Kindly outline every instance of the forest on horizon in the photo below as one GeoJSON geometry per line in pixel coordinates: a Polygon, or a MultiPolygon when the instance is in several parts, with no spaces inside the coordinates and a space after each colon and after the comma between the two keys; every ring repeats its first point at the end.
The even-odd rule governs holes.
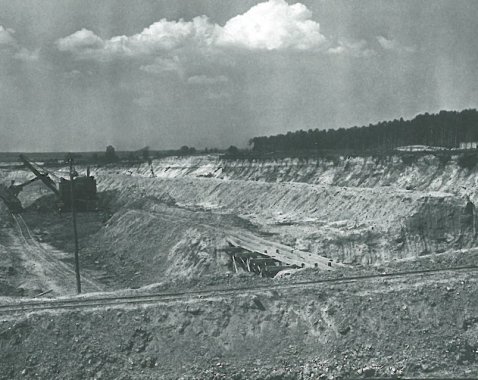
{"type": "Polygon", "coordinates": [[[276,135],[255,137],[250,140],[252,151],[260,153],[271,152],[287,152],[305,150],[352,150],[357,151],[380,150],[388,150],[403,146],[416,145],[437,146],[447,148],[459,147],[461,142],[478,142],[478,111],[474,109],[467,109],[462,111],[441,111],[436,114],[421,114],[410,120],[398,119],[380,122],[366,126],[323,130],[316,129],[302,130],[276,135]]]}

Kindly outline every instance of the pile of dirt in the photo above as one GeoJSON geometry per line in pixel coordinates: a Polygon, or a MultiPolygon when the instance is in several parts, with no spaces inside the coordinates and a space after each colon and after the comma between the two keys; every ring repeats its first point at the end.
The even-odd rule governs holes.
{"type": "MultiPolygon", "coordinates": [[[[133,288],[172,279],[222,274],[231,271],[230,259],[222,250],[226,244],[222,227],[246,228],[250,226],[237,216],[212,214],[206,211],[192,210],[178,207],[172,197],[165,194],[140,198],[128,197],[116,190],[99,192],[101,211],[77,213],[77,224],[80,252],[80,262],[82,270],[96,273],[96,281],[101,283],[107,289],[133,288]]],[[[48,206],[48,197],[41,197],[29,207],[22,215],[34,239],[40,244],[49,249],[64,253],[65,262],[73,268],[73,257],[74,247],[72,213],[60,213],[48,206]]],[[[32,295],[41,293],[43,289],[36,289],[32,292],[20,293],[5,286],[1,295],[32,295]]],[[[8,233],[16,238],[19,245],[22,238],[14,227],[9,224],[8,233]]],[[[5,252],[9,252],[9,257],[19,253],[5,239],[5,252]]],[[[25,271],[20,261],[13,269],[25,271]]],[[[16,275],[16,280],[8,284],[19,283],[20,278],[16,275]]],[[[6,263],[6,271],[11,264],[6,263]]]]}
{"type": "Polygon", "coordinates": [[[213,226],[203,224],[200,213],[169,206],[172,198],[167,198],[167,204],[163,198],[147,197],[132,201],[111,216],[104,226],[82,243],[82,262],[85,267],[104,270],[109,276],[108,285],[116,289],[124,287],[137,287],[169,279],[225,272],[229,270],[229,260],[220,249],[226,245],[224,234],[213,226]]]}

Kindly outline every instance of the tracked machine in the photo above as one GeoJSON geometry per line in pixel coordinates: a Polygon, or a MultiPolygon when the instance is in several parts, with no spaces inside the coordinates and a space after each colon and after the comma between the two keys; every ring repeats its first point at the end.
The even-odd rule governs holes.
{"type": "Polygon", "coordinates": [[[70,210],[72,205],[72,199],[75,198],[75,208],[79,211],[88,211],[97,209],[97,189],[95,177],[91,176],[88,168],[85,176],[80,176],[74,170],[74,174],[70,176],[71,180],[62,177],[58,178],[54,173],[49,172],[44,168],[34,163],[24,155],[20,155],[20,159],[26,168],[28,168],[35,176],[35,177],[21,184],[16,185],[13,180],[10,186],[0,185],[0,196],[11,212],[16,213],[22,212],[23,208],[18,196],[24,187],[34,182],[39,180],[56,195],[57,201],[57,207],[59,211],[63,211],[70,210]],[[74,197],[72,197],[72,189],[74,192],[74,197]]]}

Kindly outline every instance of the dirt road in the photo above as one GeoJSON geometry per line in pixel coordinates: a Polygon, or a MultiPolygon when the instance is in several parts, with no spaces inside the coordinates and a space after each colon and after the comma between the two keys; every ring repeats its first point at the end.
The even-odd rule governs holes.
{"type": "MultiPolygon", "coordinates": [[[[22,216],[18,215],[12,215],[14,222],[14,227],[12,233],[12,247],[21,257],[24,262],[27,269],[32,274],[32,278],[26,281],[37,282],[36,288],[46,290],[52,290],[51,295],[59,295],[72,294],[76,293],[75,271],[73,266],[63,261],[67,258],[67,254],[36,240],[22,216]]],[[[87,292],[102,291],[102,287],[96,282],[89,278],[88,274],[83,273],[81,278],[84,291],[87,292]]]]}

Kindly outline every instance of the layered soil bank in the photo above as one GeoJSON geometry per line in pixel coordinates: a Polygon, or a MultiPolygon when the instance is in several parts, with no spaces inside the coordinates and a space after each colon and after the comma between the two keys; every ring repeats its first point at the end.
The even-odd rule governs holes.
{"type": "Polygon", "coordinates": [[[365,265],[474,246],[476,237],[475,186],[477,178],[475,171],[460,168],[455,157],[446,162],[434,156],[424,156],[406,164],[401,157],[375,158],[338,158],[333,161],[288,159],[276,160],[227,160],[212,156],[205,157],[171,158],[155,160],[151,166],[145,165],[124,169],[102,168],[97,171],[100,188],[106,190],[117,189],[120,198],[135,198],[147,195],[173,197],[178,205],[195,210],[200,209],[217,213],[238,215],[254,224],[264,232],[273,234],[283,243],[346,263],[365,265]]]}

